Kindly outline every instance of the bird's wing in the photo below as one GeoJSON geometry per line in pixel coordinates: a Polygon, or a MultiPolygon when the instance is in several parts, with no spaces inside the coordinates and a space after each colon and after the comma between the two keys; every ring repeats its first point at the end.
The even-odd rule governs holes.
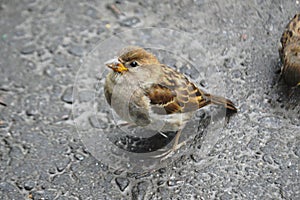
{"type": "Polygon", "coordinates": [[[300,64],[299,60],[300,44],[300,39],[297,40],[299,41],[292,43],[288,44],[285,48],[284,62],[284,66],[282,70],[282,74],[285,80],[288,84],[292,86],[296,86],[300,84],[299,79],[300,81],[300,64]]]}
{"type": "Polygon", "coordinates": [[[204,103],[206,102],[201,91],[182,74],[169,67],[162,65],[162,71],[163,76],[159,78],[156,84],[152,84],[145,89],[145,93],[148,97],[155,113],[162,114],[168,114],[188,112],[197,110],[200,106],[200,103],[204,103]]]}
{"type": "Polygon", "coordinates": [[[151,84],[145,91],[146,96],[150,99],[150,104],[152,107],[152,109],[155,113],[160,114],[169,114],[181,112],[182,108],[181,107],[176,101],[176,97],[177,95],[175,91],[161,84],[151,84]]]}

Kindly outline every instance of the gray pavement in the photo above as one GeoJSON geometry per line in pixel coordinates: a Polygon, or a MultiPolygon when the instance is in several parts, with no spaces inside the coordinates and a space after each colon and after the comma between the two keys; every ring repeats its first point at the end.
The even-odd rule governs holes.
{"type": "MultiPolygon", "coordinates": [[[[300,9],[300,1],[290,0],[262,0],[240,1],[236,0],[212,1],[205,0],[163,1],[147,1],[123,0],[106,2],[102,1],[72,1],[68,0],[40,1],[36,0],[12,1],[0,1],[0,184],[0,199],[57,199],[201,199],[300,199],[300,101],[299,89],[291,90],[279,79],[280,61],[278,54],[279,40],[286,24],[300,9]],[[216,142],[205,141],[202,137],[200,129],[196,127],[197,132],[193,143],[182,150],[182,154],[172,163],[157,170],[140,174],[121,169],[117,170],[112,168],[111,164],[97,159],[77,136],[77,130],[73,121],[72,110],[73,99],[72,94],[76,75],[88,54],[97,43],[121,32],[144,27],[168,28],[188,33],[192,41],[171,41],[175,51],[202,67],[206,66],[215,69],[214,74],[209,74],[199,82],[209,91],[215,93],[221,86],[213,82],[214,76],[223,78],[223,94],[235,102],[239,110],[221,130],[221,134],[211,138],[216,142]]],[[[163,62],[175,66],[180,65],[176,60],[164,57],[163,62]]],[[[145,34],[146,39],[163,46],[165,41],[154,41],[145,34]]],[[[182,67],[182,71],[192,78],[194,73],[182,67]]],[[[81,101],[88,97],[88,93],[81,94],[81,101]]]]}

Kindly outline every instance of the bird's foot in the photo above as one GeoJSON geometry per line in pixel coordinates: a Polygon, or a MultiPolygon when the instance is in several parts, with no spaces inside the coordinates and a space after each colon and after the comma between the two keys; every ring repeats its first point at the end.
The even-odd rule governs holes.
{"type": "Polygon", "coordinates": [[[175,152],[176,151],[182,147],[182,146],[186,145],[186,141],[184,141],[178,144],[174,144],[172,148],[166,151],[161,154],[154,156],[152,157],[155,158],[161,158],[160,161],[163,161],[172,156],[175,152]]]}

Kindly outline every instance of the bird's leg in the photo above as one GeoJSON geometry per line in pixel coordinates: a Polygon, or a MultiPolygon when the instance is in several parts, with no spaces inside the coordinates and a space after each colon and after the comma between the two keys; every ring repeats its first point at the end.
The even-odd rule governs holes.
{"type": "Polygon", "coordinates": [[[118,125],[116,126],[121,127],[129,127],[127,128],[133,127],[131,128],[136,127],[137,127],[137,125],[131,122],[122,121],[116,124],[118,125]]]}
{"type": "Polygon", "coordinates": [[[159,130],[159,135],[160,133],[163,137],[168,138],[168,136],[162,132],[160,131],[159,130]]]}
{"type": "Polygon", "coordinates": [[[295,86],[294,86],[291,88],[290,89],[289,96],[288,94],[289,100],[292,98],[296,91],[296,90],[300,89],[297,87],[300,87],[300,82],[295,86]]]}
{"type": "Polygon", "coordinates": [[[181,146],[185,145],[186,141],[184,141],[180,143],[179,144],[179,139],[181,135],[182,131],[181,129],[179,130],[178,130],[177,134],[176,134],[174,143],[172,149],[174,151],[178,150],[181,146]]]}
{"type": "Polygon", "coordinates": [[[172,147],[172,148],[165,152],[159,155],[153,157],[156,158],[161,158],[161,162],[162,161],[166,159],[174,152],[180,148],[187,143],[185,142],[187,141],[184,141],[180,143],[179,144],[179,139],[181,135],[182,131],[181,129],[179,130],[178,130],[176,134],[174,143],[172,147]]]}

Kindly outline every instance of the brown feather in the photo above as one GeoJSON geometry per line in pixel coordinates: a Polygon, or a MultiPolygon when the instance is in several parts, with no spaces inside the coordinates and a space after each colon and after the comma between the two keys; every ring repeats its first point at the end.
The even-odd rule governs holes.
{"type": "Polygon", "coordinates": [[[164,65],[161,65],[162,69],[164,73],[161,75],[165,76],[167,73],[167,79],[163,77],[160,80],[159,84],[153,84],[145,90],[151,104],[157,106],[161,106],[164,110],[164,112],[158,110],[157,108],[153,109],[154,113],[164,114],[183,113],[197,110],[199,108],[198,103],[198,99],[197,95],[200,92],[194,91],[199,89],[193,85],[186,77],[173,69],[168,67],[164,65]]]}
{"type": "Polygon", "coordinates": [[[172,92],[176,94],[174,101],[176,101],[171,104],[171,106],[177,106],[177,108],[172,112],[170,113],[181,112],[191,112],[210,104],[222,105],[224,106],[229,110],[234,111],[232,112],[237,112],[237,109],[231,101],[223,97],[212,95],[205,93],[202,91],[191,82],[182,74],[166,66],[163,66],[163,70],[168,74],[168,77],[173,79],[175,83],[173,87],[168,89],[170,89],[174,90],[172,92]],[[180,109],[178,107],[179,105],[180,109]]]}
{"type": "Polygon", "coordinates": [[[300,84],[300,14],[296,14],[292,20],[288,23],[282,35],[281,40],[282,47],[279,51],[280,57],[283,64],[282,72],[282,76],[287,84],[291,86],[299,86],[300,84]]]}
{"type": "Polygon", "coordinates": [[[164,108],[167,114],[180,113],[182,112],[182,107],[176,102],[172,102],[164,106],[164,108]]]}
{"type": "MultiPolygon", "coordinates": [[[[164,65],[160,65],[162,68],[163,73],[159,80],[157,84],[153,84],[149,86],[145,89],[145,94],[150,100],[150,104],[154,107],[153,112],[160,114],[169,114],[191,112],[210,104],[222,105],[231,111],[236,112],[237,110],[233,103],[229,100],[223,97],[216,96],[205,93],[198,88],[183,75],[175,70],[164,65]],[[173,84],[169,85],[171,81],[173,84]],[[167,76],[169,78],[163,78],[167,76]]],[[[155,67],[150,65],[149,65],[148,68],[155,67]]]]}
{"type": "Polygon", "coordinates": [[[150,103],[153,105],[158,106],[152,110],[156,113],[161,114],[169,114],[182,111],[181,110],[181,108],[175,100],[176,96],[176,93],[169,88],[165,86],[163,86],[159,84],[152,84],[151,86],[145,89],[145,95],[150,99],[150,103]],[[162,108],[165,110],[163,111],[162,111],[158,108],[162,108]]]}
{"type": "Polygon", "coordinates": [[[205,98],[205,101],[202,101],[202,103],[198,104],[202,106],[202,107],[208,105],[208,104],[212,104],[224,106],[227,110],[234,112],[237,112],[237,109],[233,103],[233,102],[223,97],[209,94],[205,93],[207,94],[204,94],[205,98]]]}
{"type": "Polygon", "coordinates": [[[208,94],[203,92],[192,83],[183,75],[173,69],[168,67],[164,65],[161,65],[162,69],[164,73],[163,76],[167,75],[168,78],[161,78],[159,84],[153,84],[148,88],[146,90],[146,95],[149,98],[152,105],[159,106],[152,110],[159,114],[165,114],[182,113],[194,111],[207,105],[212,104],[223,105],[228,109],[236,112],[237,110],[233,103],[229,100],[225,98],[208,94]],[[163,111],[159,110],[159,108],[163,108],[163,111]],[[173,84],[169,84],[171,81],[173,84]]]}
{"type": "Polygon", "coordinates": [[[288,84],[292,86],[295,86],[299,84],[300,82],[300,39],[298,39],[298,41],[294,43],[292,43],[286,46],[284,56],[284,65],[282,73],[283,77],[288,84]]]}
{"type": "Polygon", "coordinates": [[[123,64],[127,62],[136,61],[137,61],[142,64],[159,64],[159,62],[156,57],[152,54],[148,52],[144,49],[139,47],[134,46],[130,46],[130,47],[125,48],[118,54],[120,54],[119,59],[123,64]]]}
{"type": "Polygon", "coordinates": [[[152,84],[151,87],[150,87],[145,90],[145,94],[149,97],[151,105],[152,104],[156,104],[163,105],[168,103],[169,102],[173,101],[176,95],[174,92],[173,92],[168,88],[159,84],[152,84]]]}

